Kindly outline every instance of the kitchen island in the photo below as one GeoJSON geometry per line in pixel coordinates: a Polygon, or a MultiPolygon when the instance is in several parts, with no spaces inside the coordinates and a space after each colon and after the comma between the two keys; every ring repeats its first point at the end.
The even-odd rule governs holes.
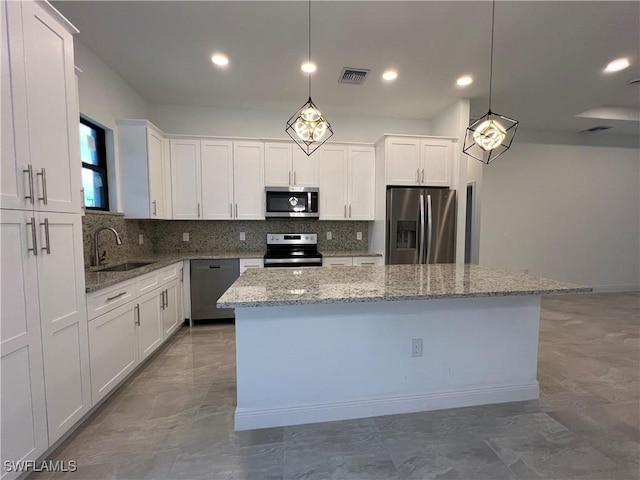
{"type": "Polygon", "coordinates": [[[219,300],[218,306],[236,309],[237,404],[234,429],[240,430],[459,407],[483,404],[536,399],[540,395],[536,375],[541,295],[588,292],[591,288],[474,265],[441,264],[284,269],[255,269],[245,272],[219,300]]]}

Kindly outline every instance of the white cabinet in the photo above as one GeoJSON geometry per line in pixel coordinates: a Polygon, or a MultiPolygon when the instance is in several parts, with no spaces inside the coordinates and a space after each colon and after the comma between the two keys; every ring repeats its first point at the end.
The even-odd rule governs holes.
{"type": "Polygon", "coordinates": [[[79,144],[79,120],[73,52],[73,34],[78,32],[47,4],[39,2],[3,2],[2,43],[2,179],[0,184],[1,208],[34,209],[42,211],[81,213],[81,176],[79,144]]]}
{"type": "Polygon", "coordinates": [[[172,334],[178,329],[183,319],[183,263],[180,262],[87,295],[87,305],[90,313],[89,334],[91,382],[92,400],[94,405],[120,384],[138,365],[147,358],[172,334]]]}
{"type": "Polygon", "coordinates": [[[48,444],[43,365],[41,341],[40,314],[38,306],[38,284],[36,259],[29,250],[33,245],[32,231],[30,226],[31,214],[27,212],[2,210],[0,221],[0,270],[2,289],[2,300],[0,304],[0,353],[2,401],[0,405],[0,422],[3,466],[5,461],[35,460],[47,449],[48,444]]]}
{"type": "Polygon", "coordinates": [[[163,219],[170,218],[168,207],[169,200],[166,196],[167,184],[169,180],[169,174],[166,167],[165,148],[166,140],[162,132],[153,125],[145,120],[118,120],[117,125],[120,167],[122,209],[127,216],[137,218],[163,219]]]}
{"type": "Polygon", "coordinates": [[[89,322],[89,343],[91,359],[91,370],[92,400],[94,405],[98,402],[133,371],[137,363],[137,344],[135,332],[137,317],[137,306],[133,302],[129,302],[89,322]]]}
{"type": "Polygon", "coordinates": [[[239,259],[239,271],[241,275],[245,271],[250,268],[264,268],[264,258],[256,258],[254,259],[239,259]]]}
{"type": "Polygon", "coordinates": [[[265,150],[265,186],[294,187],[318,187],[318,168],[317,155],[308,156],[295,145],[289,142],[265,142],[264,146],[265,150]]]}
{"type": "Polygon", "coordinates": [[[243,220],[264,219],[264,148],[262,142],[229,141],[221,140],[192,140],[170,139],[171,157],[173,219],[239,219],[243,220]]]}
{"type": "Polygon", "coordinates": [[[387,137],[384,142],[386,185],[406,185],[439,186],[450,187],[452,182],[453,162],[453,154],[452,141],[447,139],[406,137],[387,137]]]}
{"type": "Polygon", "coordinates": [[[264,147],[263,142],[253,141],[233,141],[234,177],[234,218],[240,220],[264,220],[264,147]]]}
{"type": "Polygon", "coordinates": [[[163,342],[163,320],[161,310],[164,304],[164,291],[156,290],[144,295],[137,299],[137,332],[139,360],[141,361],[147,358],[163,342]]]}
{"type": "Polygon", "coordinates": [[[321,147],[321,157],[319,169],[320,187],[320,220],[374,220],[375,155],[373,147],[330,145],[321,147]]]}

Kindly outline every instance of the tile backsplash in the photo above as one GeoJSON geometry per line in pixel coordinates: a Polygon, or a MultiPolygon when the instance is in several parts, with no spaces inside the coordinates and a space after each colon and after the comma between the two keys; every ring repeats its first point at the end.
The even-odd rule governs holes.
{"type": "Polygon", "coordinates": [[[266,251],[266,233],[317,233],[319,250],[339,250],[343,251],[368,249],[368,222],[289,220],[245,221],[183,221],[161,220],[130,220],[119,214],[87,212],[83,219],[83,231],[85,266],[89,266],[92,262],[94,234],[99,228],[105,226],[114,227],[120,235],[124,245],[118,246],[112,233],[103,231],[100,235],[100,251],[107,251],[106,259],[108,263],[117,263],[137,257],[142,257],[151,253],[225,251],[266,251]],[[189,241],[183,241],[183,233],[189,233],[189,241]],[[139,245],[139,234],[143,234],[144,243],[139,245]],[[240,240],[240,232],[245,232],[245,241],[240,240]],[[362,232],[362,240],[357,240],[357,232],[362,232]],[[332,240],[327,240],[327,232],[331,232],[332,240]]]}

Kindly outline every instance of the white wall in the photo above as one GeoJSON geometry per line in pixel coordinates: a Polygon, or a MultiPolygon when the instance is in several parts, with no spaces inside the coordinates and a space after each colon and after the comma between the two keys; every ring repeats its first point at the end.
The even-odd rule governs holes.
{"type": "Polygon", "coordinates": [[[519,141],[517,135],[510,151],[484,169],[483,208],[480,249],[480,263],[521,272],[528,268],[532,274],[593,286],[598,291],[628,290],[640,288],[640,156],[638,148],[630,148],[558,144],[523,143],[524,135],[519,141]]]}
{"type": "MultiPolygon", "coordinates": [[[[168,134],[184,134],[289,139],[285,131],[286,122],[294,112],[283,112],[203,107],[194,107],[159,105],[150,105],[150,121],[168,134]]],[[[385,133],[427,134],[429,130],[429,121],[420,120],[374,117],[348,117],[331,115],[325,112],[334,132],[330,141],[339,142],[349,141],[374,143],[385,133]]]]}
{"type": "Polygon", "coordinates": [[[117,144],[117,134],[115,130],[115,120],[125,118],[148,118],[149,112],[149,106],[145,99],[132,88],[106,64],[75,38],[74,42],[75,62],[77,67],[83,71],[78,74],[79,105],[81,115],[104,127],[107,131],[107,159],[110,205],[111,211],[117,211],[120,204],[118,189],[112,187],[118,183],[119,174],[117,144]]]}

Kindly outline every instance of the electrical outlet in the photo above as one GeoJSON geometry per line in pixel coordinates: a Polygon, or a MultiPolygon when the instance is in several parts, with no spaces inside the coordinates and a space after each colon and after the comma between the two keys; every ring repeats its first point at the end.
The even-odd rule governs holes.
{"type": "Polygon", "coordinates": [[[362,232],[357,232],[356,235],[356,239],[358,240],[362,240],[362,232]]]}
{"type": "Polygon", "coordinates": [[[332,240],[332,232],[328,231],[327,233],[326,231],[326,239],[328,240],[332,240]]]}
{"type": "Polygon", "coordinates": [[[184,242],[188,242],[190,238],[189,234],[188,232],[184,232],[182,238],[184,242]]]}
{"type": "Polygon", "coordinates": [[[143,234],[139,234],[139,244],[143,244],[144,242],[144,238],[143,234]]]}
{"type": "Polygon", "coordinates": [[[246,236],[245,232],[240,232],[240,241],[244,241],[246,240],[246,236]]]}
{"type": "Polygon", "coordinates": [[[423,340],[422,338],[418,338],[416,339],[412,339],[412,342],[411,357],[422,357],[423,353],[423,340]]]}

